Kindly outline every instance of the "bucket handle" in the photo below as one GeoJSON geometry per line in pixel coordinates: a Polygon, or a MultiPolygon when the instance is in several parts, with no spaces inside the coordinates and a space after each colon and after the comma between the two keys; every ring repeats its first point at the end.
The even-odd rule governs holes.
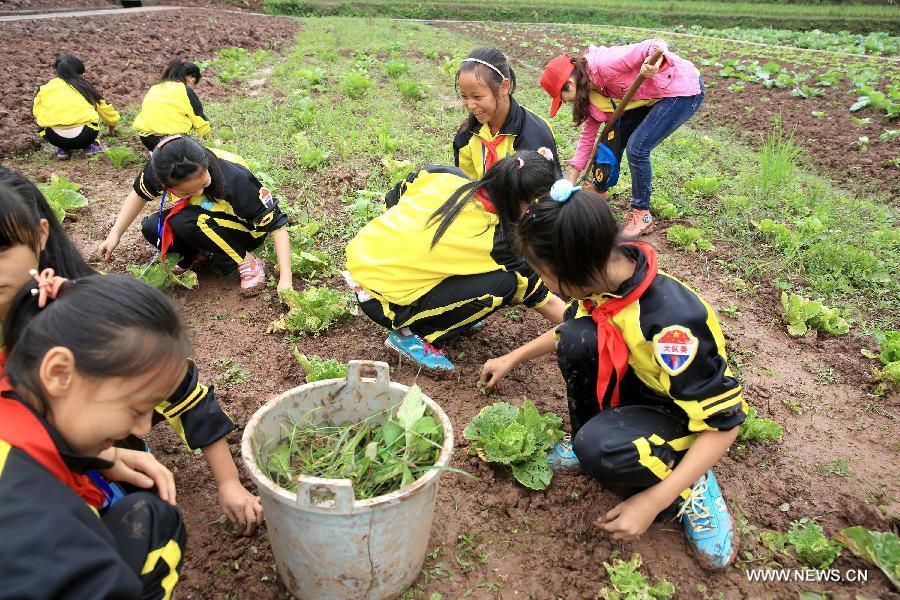
{"type": "Polygon", "coordinates": [[[374,371],[376,385],[379,393],[388,389],[390,385],[390,368],[388,364],[382,361],[362,360],[351,360],[348,364],[348,370],[346,378],[347,383],[352,387],[361,383],[364,369],[374,371]]]}
{"type": "Polygon", "coordinates": [[[307,476],[303,476],[297,479],[297,494],[296,498],[298,507],[304,509],[329,510],[341,513],[347,513],[352,512],[355,500],[352,482],[347,479],[337,480],[307,476]]]}

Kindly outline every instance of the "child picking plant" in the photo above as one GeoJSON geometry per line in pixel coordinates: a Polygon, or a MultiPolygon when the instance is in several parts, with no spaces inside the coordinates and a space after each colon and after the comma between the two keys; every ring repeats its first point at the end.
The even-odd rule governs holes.
{"type": "Polygon", "coordinates": [[[99,254],[103,260],[110,260],[123,234],[149,201],[159,201],[159,211],[141,221],[144,238],[159,249],[161,262],[170,249],[182,257],[181,268],[192,269],[207,261],[219,272],[226,274],[239,271],[241,295],[250,296],[260,293],[265,284],[265,262],[252,253],[272,234],[279,268],[278,292],[292,288],[291,256],[287,217],[279,208],[277,198],[257,180],[241,157],[224,151],[208,149],[189,136],[177,134],[162,140],[135,181],[106,240],[99,245],[99,254]],[[174,204],[165,210],[166,197],[172,198],[174,204]]]}
{"type": "Polygon", "coordinates": [[[557,443],[547,458],[555,468],[579,466],[623,500],[598,521],[597,526],[617,540],[641,535],[657,517],[675,512],[680,516],[690,545],[704,567],[720,569],[730,564],[737,552],[736,531],[712,469],[734,441],[747,412],[740,385],[728,367],[724,338],[713,309],[691,289],[657,268],[656,251],[646,243],[622,241],[608,205],[595,193],[574,187],[562,179],[528,208],[517,225],[521,249],[528,263],[552,291],[576,299],[567,310],[563,324],[502,357],[488,360],[481,375],[488,388],[494,388],[517,364],[555,351],[567,390],[572,438],[557,443]]]}
{"type": "MultiPolygon", "coordinates": [[[[30,271],[52,269],[59,275],[73,280],[96,275],[63,230],[39,189],[24,176],[0,166],[0,244],[5,250],[0,256],[0,320],[5,317],[14,293],[31,279],[30,271]]],[[[243,487],[225,436],[237,427],[219,405],[213,388],[200,382],[198,369],[193,361],[188,360],[186,372],[179,388],[168,398],[157,405],[153,423],[166,419],[191,449],[200,447],[215,479],[220,507],[240,534],[251,535],[262,521],[262,509],[258,498],[243,487]]],[[[142,441],[131,438],[129,445],[139,449],[146,448],[142,441]]],[[[3,370],[4,349],[0,348],[0,376],[3,370]]]]}
{"type": "Polygon", "coordinates": [[[6,362],[7,383],[0,396],[0,502],[0,575],[7,598],[39,597],[170,598],[179,576],[186,539],[172,474],[149,453],[113,447],[116,439],[149,433],[154,406],[174,392],[184,376],[189,346],[174,308],[158,290],[128,276],[87,276],[76,283],[52,275],[52,271],[38,275],[12,299],[2,332],[10,352],[6,362]],[[122,483],[113,488],[108,481],[122,483]]]}
{"type": "Polygon", "coordinates": [[[507,304],[520,303],[535,309],[554,324],[561,321],[564,305],[509,247],[506,224],[510,221],[498,207],[516,204],[503,196],[532,197],[548,189],[556,174],[555,164],[535,152],[524,152],[501,159],[478,181],[472,181],[458,168],[430,165],[409,175],[384,197],[389,210],[367,224],[346,247],[347,280],[356,293],[362,311],[374,321],[391,331],[385,344],[423,367],[450,370],[455,367],[439,348],[507,304]]]}
{"type": "Polygon", "coordinates": [[[109,104],[104,101],[99,91],[84,77],[85,65],[79,58],[71,54],[59,54],[54,64],[57,76],[39,88],[33,102],[33,114],[40,129],[41,138],[56,147],[55,156],[60,160],[70,159],[72,151],[82,150],[88,155],[99,154],[103,149],[97,141],[101,120],[107,124],[110,135],[114,132],[120,118],[119,113],[109,104]]]}
{"type": "Polygon", "coordinates": [[[199,66],[178,56],[169,61],[160,82],[152,86],[143,99],[141,109],[134,121],[133,127],[139,134],[140,140],[148,150],[152,151],[164,137],[175,134],[190,134],[194,129],[200,137],[208,135],[212,127],[204,114],[202,103],[192,87],[197,85],[201,78],[199,66]]]}
{"type": "Polygon", "coordinates": [[[623,96],[639,74],[646,78],[634,95],[628,109],[638,107],[643,100],[650,109],[626,110],[621,126],[623,138],[628,137],[626,147],[631,178],[632,207],[626,218],[623,234],[629,238],[652,232],[653,220],[650,210],[652,183],[651,151],[700,109],[704,96],[703,82],[696,67],[690,62],[669,51],[665,41],[652,39],[640,43],[622,46],[602,47],[590,46],[584,55],[575,59],[564,53],[552,59],[542,74],[541,85],[552,99],[549,116],[554,117],[563,102],[573,102],[573,116],[576,126],[584,124],[574,157],[567,162],[573,167],[566,178],[574,185],[587,165],[601,121],[607,121],[606,101],[615,102],[623,96]],[[649,58],[659,49],[663,56],[654,65],[649,58]]]}
{"type": "Polygon", "coordinates": [[[456,87],[458,96],[469,115],[461,125],[453,141],[455,163],[470,179],[478,180],[499,160],[519,150],[536,150],[543,148],[559,170],[557,148],[550,126],[541,117],[519,105],[512,96],[516,86],[515,74],[503,53],[494,48],[481,47],[474,50],[462,61],[456,76],[456,87]]]}

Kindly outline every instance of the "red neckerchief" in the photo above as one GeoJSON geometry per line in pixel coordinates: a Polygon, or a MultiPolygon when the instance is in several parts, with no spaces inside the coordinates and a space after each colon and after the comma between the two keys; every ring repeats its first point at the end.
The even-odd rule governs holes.
{"type": "Polygon", "coordinates": [[[0,397],[0,439],[25,452],[81,497],[84,501],[98,510],[105,499],[103,492],[85,475],[77,473],[68,468],[45,427],[33,413],[19,401],[5,395],[0,397]]]}
{"type": "Polygon", "coordinates": [[[160,262],[165,265],[165,260],[167,249],[174,243],[174,234],[171,226],[169,220],[184,209],[188,204],[189,197],[183,198],[173,205],[164,219],[162,230],[162,235],[160,241],[160,262]]]}
{"type": "Polygon", "coordinates": [[[627,370],[629,351],[621,331],[612,323],[612,317],[627,306],[640,298],[650,285],[657,274],[657,254],[649,244],[642,242],[630,242],[622,245],[636,246],[646,257],[647,271],[642,281],[624,297],[611,299],[596,306],[591,300],[584,300],[583,305],[597,325],[598,349],[598,364],[597,397],[601,412],[604,408],[603,402],[611,377],[615,376],[610,403],[611,408],[619,405],[619,386],[627,370]]]}
{"type": "Polygon", "coordinates": [[[493,214],[497,214],[496,207],[490,199],[487,192],[484,188],[478,188],[475,193],[475,197],[483,206],[489,213],[493,214]]]}
{"type": "Polygon", "coordinates": [[[484,171],[486,172],[499,160],[497,152],[497,147],[502,143],[505,138],[505,135],[497,135],[492,142],[479,135],[479,137],[486,151],[486,154],[484,158],[484,171]]]}

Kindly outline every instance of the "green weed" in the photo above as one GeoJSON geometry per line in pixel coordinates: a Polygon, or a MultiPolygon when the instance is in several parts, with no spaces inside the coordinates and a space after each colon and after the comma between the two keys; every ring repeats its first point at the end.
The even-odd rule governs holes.
{"type": "Polygon", "coordinates": [[[660,578],[651,586],[646,578],[639,570],[642,561],[640,555],[636,553],[626,562],[616,557],[611,564],[607,562],[603,563],[609,577],[612,588],[603,588],[600,593],[600,597],[609,600],[667,600],[675,595],[676,589],[674,585],[664,578],[660,578]]]}
{"type": "Polygon", "coordinates": [[[250,371],[239,364],[231,358],[213,360],[213,366],[220,372],[216,379],[216,384],[222,386],[227,386],[240,384],[249,380],[251,376],[250,371]]]}
{"type": "Polygon", "coordinates": [[[268,331],[283,331],[301,334],[317,335],[328,329],[331,325],[343,322],[359,312],[356,304],[351,298],[349,294],[337,292],[325,287],[312,287],[300,292],[293,290],[285,290],[281,292],[280,299],[288,306],[288,312],[281,318],[271,323],[268,331]]]}
{"type": "Polygon", "coordinates": [[[396,82],[397,87],[401,95],[406,101],[417,102],[425,98],[425,93],[419,83],[408,79],[398,79],[396,82]]]}
{"type": "Polygon", "coordinates": [[[827,569],[841,552],[841,546],[836,542],[832,541],[825,537],[822,527],[818,523],[804,516],[800,520],[791,522],[787,533],[769,531],[761,533],[761,539],[764,545],[772,551],[790,557],[795,558],[808,567],[815,569],[827,569]]]}
{"type": "Polygon", "coordinates": [[[716,247],[703,237],[704,233],[701,229],[686,226],[679,224],[675,224],[666,229],[666,236],[668,240],[680,248],[688,252],[705,251],[714,251],[716,247]]]}
{"type": "Polygon", "coordinates": [[[61,223],[65,218],[67,210],[71,210],[82,208],[87,205],[88,199],[83,195],[79,193],[81,186],[60,175],[52,174],[49,184],[38,183],[37,185],[44,196],[57,219],[61,223]]]}
{"type": "Polygon", "coordinates": [[[307,383],[328,379],[341,378],[345,378],[348,371],[348,365],[335,359],[323,359],[316,355],[307,356],[303,354],[295,347],[293,352],[295,358],[306,373],[306,379],[307,383]]]}
{"type": "Polygon", "coordinates": [[[384,65],[384,69],[387,75],[392,79],[396,79],[402,75],[407,74],[410,70],[409,64],[403,61],[393,59],[388,61],[384,65]]]}
{"type": "Polygon", "coordinates": [[[113,146],[105,148],[104,153],[115,167],[120,169],[125,168],[138,163],[142,161],[141,157],[132,149],[127,146],[113,146]]]}
{"type": "Polygon", "coordinates": [[[783,433],[783,427],[778,423],[772,420],[764,418],[758,416],[757,410],[753,407],[749,407],[745,421],[741,424],[738,438],[743,441],[758,441],[760,442],[773,441],[780,439],[783,433]]]}
{"type": "Polygon", "coordinates": [[[794,141],[792,136],[785,136],[780,118],[773,126],[764,145],[759,152],[759,162],[760,166],[759,175],[760,184],[767,193],[772,193],[787,186],[792,185],[796,178],[795,173],[801,149],[794,141]]]}
{"type": "Polygon", "coordinates": [[[343,94],[353,99],[358,99],[363,97],[368,90],[372,88],[374,84],[367,74],[364,70],[351,70],[344,74],[343,80],[340,88],[343,94]]]}
{"type": "Polygon", "coordinates": [[[781,293],[781,302],[784,313],[783,318],[788,327],[788,334],[794,337],[804,336],[810,329],[834,335],[842,335],[848,333],[850,329],[850,323],[842,316],[840,312],[825,305],[820,301],[813,301],[796,294],[785,292],[781,293]]]}
{"type": "Polygon", "coordinates": [[[173,273],[173,269],[181,260],[181,255],[167,252],[165,265],[158,260],[158,256],[153,259],[150,264],[142,266],[138,265],[129,267],[130,273],[135,277],[155,287],[162,289],[177,287],[192,289],[198,285],[197,275],[193,271],[187,270],[177,275],[173,273]]]}

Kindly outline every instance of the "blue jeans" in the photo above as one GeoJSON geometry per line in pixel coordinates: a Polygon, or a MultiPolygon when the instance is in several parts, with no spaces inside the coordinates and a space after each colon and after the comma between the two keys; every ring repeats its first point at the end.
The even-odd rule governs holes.
{"type": "Polygon", "coordinates": [[[659,144],[698,111],[704,99],[704,84],[701,76],[699,94],[691,96],[664,98],[655,103],[642,122],[630,137],[626,147],[632,185],[632,209],[649,210],[652,186],[652,170],[649,153],[659,144]]]}

